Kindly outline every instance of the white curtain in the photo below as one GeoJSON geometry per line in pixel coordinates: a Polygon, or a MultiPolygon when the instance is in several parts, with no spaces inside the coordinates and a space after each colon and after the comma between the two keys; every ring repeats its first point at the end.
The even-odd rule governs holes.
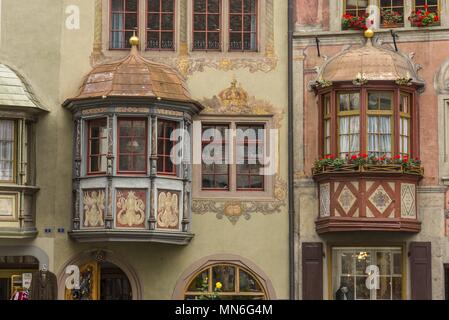
{"type": "Polygon", "coordinates": [[[0,181],[9,181],[13,180],[13,168],[14,154],[13,156],[14,148],[14,121],[10,120],[0,120],[0,181]]]}
{"type": "Polygon", "coordinates": [[[369,155],[373,154],[378,157],[380,157],[384,155],[391,156],[391,117],[389,116],[368,116],[368,151],[369,155]]]}
{"type": "Polygon", "coordinates": [[[346,154],[354,154],[359,153],[360,148],[359,147],[359,143],[360,125],[359,116],[340,117],[339,121],[340,149],[339,147],[341,157],[346,157],[346,154]]]}
{"type": "MultiPolygon", "coordinates": [[[[111,35],[111,47],[114,48],[121,48],[124,46],[125,40],[125,33],[120,31],[113,31],[111,35]]],[[[111,23],[111,29],[114,30],[123,30],[124,28],[124,13],[115,12],[112,14],[111,23]]],[[[120,11],[124,10],[123,8],[123,4],[121,0],[113,0],[112,5],[113,11],[120,11]]]]}

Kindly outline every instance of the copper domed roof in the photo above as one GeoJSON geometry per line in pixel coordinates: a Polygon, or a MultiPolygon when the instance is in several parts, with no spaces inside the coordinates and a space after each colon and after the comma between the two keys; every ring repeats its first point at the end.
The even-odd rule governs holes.
{"type": "Polygon", "coordinates": [[[352,81],[361,75],[368,81],[396,81],[399,79],[409,79],[411,83],[422,85],[424,83],[419,78],[410,59],[397,52],[384,48],[372,45],[371,39],[368,39],[366,44],[362,47],[354,49],[350,49],[345,51],[333,58],[324,65],[319,74],[319,79],[332,82],[337,82],[352,81]]]}
{"type": "Polygon", "coordinates": [[[121,60],[102,64],[95,67],[86,77],[80,89],[80,93],[70,101],[76,100],[115,97],[127,97],[154,98],[171,101],[198,103],[191,98],[185,82],[177,72],[169,66],[147,60],[140,55],[137,48],[137,42],[134,42],[130,54],[121,60]]]}

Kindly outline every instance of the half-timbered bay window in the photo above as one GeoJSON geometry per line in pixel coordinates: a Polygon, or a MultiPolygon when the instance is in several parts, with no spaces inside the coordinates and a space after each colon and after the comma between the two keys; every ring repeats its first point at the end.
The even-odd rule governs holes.
{"type": "Polygon", "coordinates": [[[193,50],[221,50],[221,17],[222,11],[221,4],[221,0],[193,0],[193,50]]]}
{"type": "MultiPolygon", "coordinates": [[[[366,32],[367,41],[366,45],[345,50],[323,65],[316,80],[311,85],[318,97],[317,114],[319,121],[319,128],[317,136],[318,150],[312,169],[312,175],[317,184],[320,202],[319,214],[316,223],[316,229],[319,234],[326,233],[356,231],[386,231],[418,233],[422,227],[418,218],[417,191],[418,185],[423,175],[423,168],[419,159],[418,118],[418,92],[424,83],[413,68],[413,63],[403,55],[389,49],[373,45],[371,40],[372,32],[366,32]]],[[[375,293],[365,292],[359,298],[370,298],[375,293]]],[[[345,284],[357,291],[357,284],[345,284]]],[[[390,288],[384,288],[386,298],[390,288]]],[[[393,299],[398,293],[388,296],[393,299]]],[[[339,278],[336,285],[341,286],[339,278]]]]}
{"type": "Polygon", "coordinates": [[[132,37],[133,33],[138,26],[138,15],[139,0],[111,0],[110,5],[110,49],[123,49],[130,48],[129,39],[132,37]]]}
{"type": "Polygon", "coordinates": [[[409,140],[412,133],[412,113],[411,96],[409,92],[397,89],[389,91],[373,89],[368,89],[345,91],[338,90],[324,93],[321,98],[322,102],[321,141],[320,147],[322,156],[337,155],[343,159],[365,154],[370,158],[390,158],[396,155],[413,156],[413,143],[409,140]],[[336,97],[337,105],[332,105],[332,96],[336,97]],[[329,131],[332,127],[337,130],[333,133],[329,131]],[[397,118],[397,126],[394,125],[397,118]],[[329,141],[335,140],[333,144],[329,141]],[[333,135],[337,139],[332,139],[333,135]]]}
{"type": "Polygon", "coordinates": [[[191,180],[192,172],[190,139],[193,116],[202,110],[202,106],[191,98],[181,77],[168,66],[148,61],[141,57],[137,49],[139,39],[133,36],[131,53],[124,59],[108,64],[108,70],[101,65],[93,69],[85,79],[79,95],[66,101],[64,105],[73,112],[75,126],[74,143],[75,147],[72,231],[70,235],[78,241],[86,242],[105,241],[145,241],[175,244],[187,244],[193,236],[191,232],[191,180]]]}
{"type": "Polygon", "coordinates": [[[152,50],[174,50],[175,30],[175,0],[147,0],[147,49],[152,50]]]}
{"type": "Polygon", "coordinates": [[[35,124],[39,116],[47,111],[40,105],[29,86],[22,77],[6,65],[0,64],[0,238],[32,238],[37,235],[34,204],[35,196],[39,189],[36,185],[35,174],[35,158],[36,154],[35,135],[35,124]]]}

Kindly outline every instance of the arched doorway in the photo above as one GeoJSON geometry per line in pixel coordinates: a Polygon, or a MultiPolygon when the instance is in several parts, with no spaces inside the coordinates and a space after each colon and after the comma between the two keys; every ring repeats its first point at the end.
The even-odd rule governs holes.
{"type": "Polygon", "coordinates": [[[178,300],[184,299],[191,300],[268,300],[276,298],[273,286],[267,275],[253,263],[242,257],[234,255],[213,255],[215,256],[206,257],[195,263],[186,270],[177,282],[172,298],[178,300]]]}
{"type": "Polygon", "coordinates": [[[65,296],[66,300],[132,300],[132,291],[129,279],[125,273],[119,267],[112,263],[103,261],[103,262],[92,261],[79,267],[80,269],[80,289],[66,290],[65,296]]]}
{"type": "Polygon", "coordinates": [[[133,268],[110,251],[95,251],[85,252],[75,257],[66,263],[59,273],[58,281],[59,289],[59,299],[70,300],[138,300],[142,299],[142,293],[141,284],[136,273],[133,268]],[[66,289],[65,284],[67,277],[66,268],[72,265],[77,265],[80,271],[80,289],[76,289],[70,290],[66,289]]]}
{"type": "Polygon", "coordinates": [[[0,300],[10,300],[16,292],[25,290],[22,282],[24,274],[31,274],[39,269],[39,260],[32,256],[0,256],[0,300]]]}

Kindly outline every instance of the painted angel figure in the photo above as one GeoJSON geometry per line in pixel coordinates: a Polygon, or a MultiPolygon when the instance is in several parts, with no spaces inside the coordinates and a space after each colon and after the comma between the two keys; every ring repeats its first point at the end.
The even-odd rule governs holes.
{"type": "Polygon", "coordinates": [[[167,192],[160,192],[158,199],[158,217],[157,215],[158,226],[164,228],[174,228],[178,227],[179,222],[178,195],[175,193],[167,192]]]}
{"type": "Polygon", "coordinates": [[[84,227],[99,227],[104,226],[104,212],[105,206],[104,202],[105,198],[105,194],[104,191],[93,191],[89,192],[85,192],[83,201],[84,205],[84,227]]]}

